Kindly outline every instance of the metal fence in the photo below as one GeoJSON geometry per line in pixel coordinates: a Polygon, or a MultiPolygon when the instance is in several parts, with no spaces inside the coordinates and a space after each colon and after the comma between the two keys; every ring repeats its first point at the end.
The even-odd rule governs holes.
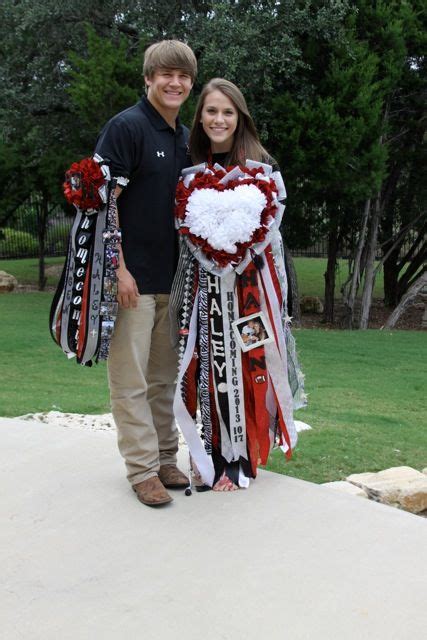
{"type": "MultiPolygon", "coordinates": [[[[291,255],[295,257],[326,258],[328,254],[328,246],[327,239],[323,238],[308,247],[302,249],[300,248],[296,248],[290,249],[291,255]]],[[[343,246],[339,252],[339,258],[348,258],[351,254],[351,249],[347,246],[343,246]]]]}
{"type": "MultiPolygon", "coordinates": [[[[17,210],[12,217],[0,230],[0,259],[35,257],[39,256],[39,247],[37,215],[35,209],[27,204],[17,210]]],[[[58,208],[48,219],[45,241],[45,256],[50,257],[66,255],[68,237],[74,218],[66,215],[62,209],[58,208]]]]}
{"type": "MultiPolygon", "coordinates": [[[[37,231],[37,215],[34,207],[29,204],[19,208],[5,226],[0,229],[0,259],[35,257],[39,256],[39,245],[37,231]]],[[[45,257],[65,256],[67,248],[68,238],[74,217],[66,215],[64,211],[59,208],[49,217],[45,242],[45,257]]],[[[328,254],[327,239],[321,239],[310,246],[302,249],[295,248],[291,249],[291,254],[296,257],[326,258],[328,254]]],[[[339,258],[348,258],[351,254],[351,246],[345,242],[339,253],[339,258]]],[[[406,241],[400,251],[401,255],[405,255],[414,240],[409,233],[406,241]]],[[[382,254],[381,247],[378,247],[377,254],[378,259],[382,254]]]]}
{"type": "MultiPolygon", "coordinates": [[[[0,259],[6,259],[30,257],[38,257],[39,249],[37,233],[37,216],[32,206],[22,206],[14,215],[7,225],[0,230],[0,259]]],[[[68,236],[74,218],[65,214],[63,210],[59,209],[50,216],[48,223],[45,244],[45,257],[65,256],[67,246],[68,236]]],[[[305,249],[291,249],[292,255],[307,257],[327,257],[327,241],[322,239],[305,249]]]]}

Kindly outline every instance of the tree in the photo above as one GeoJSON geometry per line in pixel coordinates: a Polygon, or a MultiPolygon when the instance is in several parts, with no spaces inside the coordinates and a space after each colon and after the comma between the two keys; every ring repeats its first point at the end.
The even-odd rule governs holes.
{"type": "Polygon", "coordinates": [[[427,273],[424,271],[418,275],[401,299],[399,303],[387,320],[386,324],[382,328],[392,329],[406,309],[413,304],[418,294],[427,287],[427,273]]]}
{"type": "Polygon", "coordinates": [[[66,76],[69,83],[65,90],[70,100],[70,107],[78,122],[73,144],[79,147],[81,155],[90,153],[102,126],[114,115],[136,102],[142,92],[143,81],[142,72],[143,47],[145,42],[139,38],[137,46],[130,48],[127,38],[121,34],[114,40],[98,36],[92,27],[88,27],[84,56],[72,50],[68,57],[69,61],[66,76]]]}
{"type": "Polygon", "coordinates": [[[356,25],[359,36],[367,40],[372,50],[380,52],[377,79],[383,95],[383,125],[381,135],[381,143],[387,150],[388,161],[384,178],[376,197],[376,202],[370,222],[370,246],[367,257],[360,323],[361,328],[367,328],[373,287],[378,267],[374,267],[378,239],[382,242],[384,254],[385,298],[387,303],[395,304],[416,278],[426,256],[426,246],[423,242],[423,209],[425,205],[425,186],[415,178],[422,170],[420,145],[425,135],[424,103],[425,99],[425,61],[424,56],[426,39],[425,16],[420,2],[377,2],[373,4],[362,0],[357,3],[358,9],[356,25]],[[405,257],[400,256],[402,246],[408,231],[417,224],[420,232],[405,257]]]}
{"type": "Polygon", "coordinates": [[[15,211],[29,196],[29,190],[28,185],[22,183],[22,161],[19,146],[0,141],[0,201],[2,206],[0,208],[0,225],[4,227],[15,211]]]}
{"type": "MultiPolygon", "coordinates": [[[[296,8],[295,3],[289,2],[216,2],[212,11],[212,3],[175,2],[175,20],[167,3],[148,3],[144,13],[134,15],[133,19],[138,31],[148,41],[148,34],[155,34],[163,24],[162,37],[177,37],[188,40],[199,60],[199,73],[194,92],[199,92],[203,84],[211,77],[221,75],[233,80],[243,89],[263,139],[274,155],[279,155],[278,136],[283,126],[282,121],[274,128],[270,126],[272,102],[278,91],[287,86],[292,86],[300,95],[307,95],[308,89],[299,77],[306,64],[303,59],[306,38],[319,39],[331,46],[342,39],[341,28],[342,17],[347,10],[347,2],[338,2],[334,7],[310,6],[296,8]],[[257,41],[257,55],[253,56],[251,44],[257,41]]],[[[102,73],[108,77],[112,65],[104,60],[109,58],[109,48],[92,34],[88,48],[87,61],[77,60],[72,56],[72,73],[69,93],[74,103],[89,121],[88,128],[97,129],[97,105],[103,98],[95,90],[99,85],[98,77],[102,73]]],[[[183,119],[188,122],[191,118],[194,101],[189,100],[183,111],[183,119]]],[[[310,89],[314,81],[310,78],[310,89]]]]}
{"type": "Polygon", "coordinates": [[[332,322],[334,317],[335,274],[338,254],[345,238],[353,235],[363,217],[364,203],[381,182],[384,169],[385,154],[378,142],[380,128],[381,98],[374,80],[377,67],[377,59],[364,44],[359,43],[349,32],[346,44],[322,46],[319,53],[312,43],[313,66],[320,64],[317,84],[311,95],[302,99],[295,98],[290,92],[276,98],[273,104],[274,115],[272,126],[279,126],[278,148],[279,159],[286,168],[295,192],[291,196],[296,206],[286,222],[290,237],[297,243],[310,243],[318,237],[328,237],[328,261],[325,276],[325,321],[332,322]],[[287,117],[280,130],[284,112],[287,117]]]}
{"type": "Polygon", "coordinates": [[[86,3],[80,0],[70,3],[63,0],[46,0],[39,2],[4,0],[0,6],[0,77],[3,89],[0,99],[0,122],[3,131],[2,150],[13,150],[15,157],[19,157],[19,165],[3,163],[1,168],[9,182],[15,174],[20,188],[9,190],[10,211],[31,193],[39,221],[40,269],[39,287],[44,288],[44,241],[47,217],[57,203],[63,202],[60,190],[65,169],[74,158],[75,146],[79,124],[73,111],[71,100],[67,93],[67,55],[70,50],[84,51],[86,46],[86,29],[89,22],[103,35],[110,34],[112,38],[118,37],[119,25],[123,23],[123,14],[116,18],[121,3],[109,0],[86,3]]]}
{"type": "Polygon", "coordinates": [[[200,66],[194,96],[183,108],[183,121],[190,123],[195,100],[203,84],[213,76],[226,76],[242,88],[266,147],[282,166],[290,196],[282,230],[288,247],[308,246],[318,237],[328,236],[329,252],[325,283],[325,319],[333,320],[336,260],[345,243],[356,250],[348,320],[352,325],[354,301],[367,259],[365,236],[374,233],[383,247],[386,297],[395,300],[417,275],[425,250],[422,211],[426,197],[420,176],[425,122],[422,109],[425,86],[425,26],[421,0],[378,2],[338,0],[334,1],[256,0],[211,1],[199,0],[103,0],[66,2],[62,0],[3,0],[0,10],[0,77],[4,90],[0,98],[0,121],[4,135],[0,143],[0,175],[7,186],[0,194],[8,212],[30,193],[36,202],[47,198],[48,211],[61,200],[60,189],[64,168],[77,157],[91,153],[99,129],[112,114],[132,104],[142,92],[142,56],[144,47],[157,39],[175,37],[185,40],[194,48],[200,66]],[[409,236],[412,242],[405,255],[402,248],[409,236]],[[374,213],[380,222],[373,225],[374,213]],[[379,194],[379,208],[374,205],[379,194]]]}

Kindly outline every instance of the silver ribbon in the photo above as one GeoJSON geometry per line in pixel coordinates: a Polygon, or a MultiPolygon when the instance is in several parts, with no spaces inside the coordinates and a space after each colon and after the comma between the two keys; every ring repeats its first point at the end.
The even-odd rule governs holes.
{"type": "Polygon", "coordinates": [[[84,213],[78,208],[70,233],[71,245],[68,257],[68,261],[63,298],[63,302],[61,324],[61,331],[60,342],[62,350],[70,357],[74,357],[75,353],[71,351],[68,341],[68,333],[70,309],[73,293],[74,277],[76,246],[75,241],[76,233],[84,213]]]}
{"type": "MultiPolygon", "coordinates": [[[[298,437],[293,417],[293,399],[288,379],[287,362],[287,355],[281,319],[280,309],[269,269],[265,263],[259,275],[258,273],[261,308],[267,318],[269,318],[274,326],[278,341],[277,345],[275,341],[264,344],[267,368],[276,393],[277,401],[280,407],[286,426],[292,450],[295,447],[298,437]],[[264,283],[272,314],[270,318],[262,285],[261,278],[264,283]]],[[[284,440],[282,448],[285,453],[289,447],[284,440]]]]}
{"type": "Polygon", "coordinates": [[[231,323],[239,317],[239,311],[237,295],[235,289],[236,273],[230,273],[220,278],[221,296],[221,304],[223,316],[223,324],[228,392],[228,399],[230,422],[230,435],[233,452],[233,459],[238,461],[240,457],[247,459],[247,446],[243,378],[241,355],[241,350],[237,344],[231,323]]]}
{"type": "Polygon", "coordinates": [[[91,280],[90,278],[91,288],[89,294],[89,307],[87,313],[87,336],[85,349],[81,359],[83,363],[90,361],[95,355],[98,343],[99,335],[99,329],[101,325],[100,310],[105,254],[102,233],[105,227],[107,211],[106,207],[98,212],[94,237],[94,242],[92,263],[91,280]]]}

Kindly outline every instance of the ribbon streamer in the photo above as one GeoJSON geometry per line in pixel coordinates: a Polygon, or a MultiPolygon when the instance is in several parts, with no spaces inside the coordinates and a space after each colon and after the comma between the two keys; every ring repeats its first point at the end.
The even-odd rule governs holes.
{"type": "MultiPolygon", "coordinates": [[[[176,224],[181,237],[180,270],[176,276],[171,295],[172,319],[182,317],[178,310],[184,300],[187,323],[172,323],[184,334],[179,337],[180,364],[174,409],[177,421],[188,444],[192,458],[204,482],[211,487],[224,472],[242,487],[248,486],[249,478],[256,476],[258,463],[265,464],[272,446],[278,441],[288,458],[297,444],[297,434],[293,418],[294,397],[302,394],[303,383],[290,333],[286,307],[287,283],[279,227],[284,208],[280,200],[287,195],[281,175],[266,164],[248,161],[245,167],[234,167],[228,172],[218,165],[211,167],[205,164],[185,170],[177,197],[176,224]],[[254,232],[253,239],[243,251],[236,242],[237,254],[226,259],[226,249],[212,249],[208,239],[196,238],[191,230],[197,227],[208,230],[209,212],[202,209],[204,202],[222,206],[223,199],[211,197],[210,192],[197,199],[197,210],[189,199],[195,189],[235,189],[242,183],[265,189],[268,215],[263,211],[260,219],[264,229],[254,232]],[[199,402],[203,426],[200,434],[196,422],[196,403],[199,402]],[[196,295],[188,293],[188,282],[198,283],[196,295]],[[191,204],[192,227],[187,224],[186,211],[191,204]]],[[[210,236],[218,243],[224,232],[227,251],[234,245],[226,210],[224,216],[224,229],[210,236]]],[[[237,192],[225,201],[240,205],[237,192]]]]}
{"type": "Polygon", "coordinates": [[[117,227],[117,213],[115,193],[116,179],[111,180],[108,167],[104,165],[98,166],[102,159],[98,156],[94,159],[87,159],[71,166],[76,170],[68,171],[65,189],[68,198],[75,203],[76,215],[70,233],[67,255],[62,275],[51,305],[49,324],[52,338],[69,358],[75,357],[78,364],[89,366],[101,359],[107,359],[118,308],[116,300],[117,290],[118,244],[121,238],[120,231],[117,227]],[[92,176],[96,177],[97,198],[101,204],[98,209],[80,209],[77,203],[94,202],[95,197],[88,198],[88,192],[95,193],[95,185],[90,182],[92,176]],[[82,192],[82,183],[87,191],[82,192]]]}

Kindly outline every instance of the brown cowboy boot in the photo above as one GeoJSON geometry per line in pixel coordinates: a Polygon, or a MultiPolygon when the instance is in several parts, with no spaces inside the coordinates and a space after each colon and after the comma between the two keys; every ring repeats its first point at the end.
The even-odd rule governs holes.
{"type": "Polygon", "coordinates": [[[157,476],[155,476],[134,485],[132,487],[141,503],[150,506],[160,506],[171,502],[173,499],[168,493],[162,483],[157,476]]]}
{"type": "Polygon", "coordinates": [[[161,465],[158,475],[162,483],[166,488],[175,489],[183,489],[187,488],[190,484],[188,477],[183,473],[173,464],[161,465]]]}

